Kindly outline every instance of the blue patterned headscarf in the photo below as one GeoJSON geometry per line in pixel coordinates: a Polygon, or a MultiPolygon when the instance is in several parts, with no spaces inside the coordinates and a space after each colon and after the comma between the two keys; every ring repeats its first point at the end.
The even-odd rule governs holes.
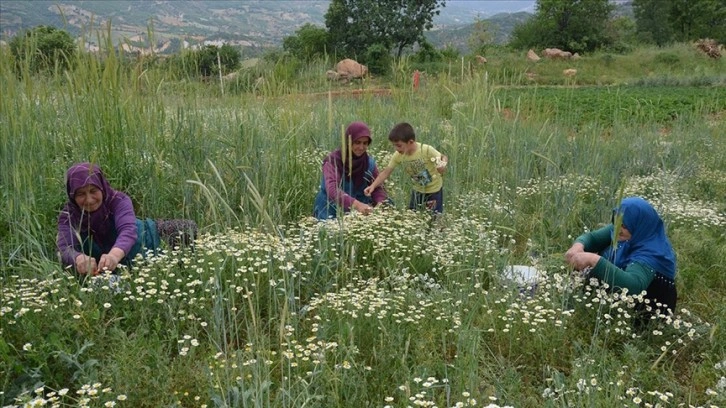
{"type": "MultiPolygon", "coordinates": [[[[632,235],[628,241],[619,242],[613,263],[620,268],[624,269],[633,262],[638,262],[648,266],[667,278],[674,279],[676,272],[676,258],[670,242],[666,235],[664,224],[662,220],[650,203],[639,197],[629,197],[622,200],[621,204],[616,213],[622,215],[622,223],[632,235]]],[[[610,259],[612,254],[612,247],[603,255],[610,259]]]]}

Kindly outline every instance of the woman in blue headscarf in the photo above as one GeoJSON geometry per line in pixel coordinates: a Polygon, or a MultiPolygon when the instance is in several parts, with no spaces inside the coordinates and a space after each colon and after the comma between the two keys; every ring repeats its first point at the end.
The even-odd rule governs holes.
{"type": "Polygon", "coordinates": [[[646,298],[651,300],[651,304],[664,313],[675,312],[677,293],[674,280],[676,273],[676,257],[665,231],[664,223],[652,205],[640,197],[629,197],[622,200],[621,204],[613,215],[613,223],[594,231],[584,234],[577,238],[565,255],[566,261],[577,270],[585,270],[591,267],[590,276],[595,277],[615,288],[627,288],[630,294],[638,294],[646,289],[646,298]],[[616,249],[612,247],[615,230],[615,216],[622,216],[622,224],[618,232],[616,249]]]}

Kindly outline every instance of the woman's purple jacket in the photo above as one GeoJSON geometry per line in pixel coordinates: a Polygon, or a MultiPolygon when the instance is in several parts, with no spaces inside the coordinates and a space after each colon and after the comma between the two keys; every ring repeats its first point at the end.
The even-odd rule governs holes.
{"type": "Polygon", "coordinates": [[[76,257],[80,254],[81,241],[91,238],[105,253],[116,247],[128,254],[137,240],[136,218],[131,200],[126,194],[112,189],[101,170],[97,165],[89,163],[80,163],[73,165],[66,173],[66,189],[68,200],[58,218],[57,246],[63,265],[74,265],[76,257]],[[103,195],[103,201],[99,209],[91,213],[85,212],[76,204],[74,197],[76,190],[90,184],[100,189],[103,195]]]}
{"type": "MultiPolygon", "coordinates": [[[[343,207],[345,211],[348,211],[355,200],[355,198],[349,195],[341,188],[343,176],[330,157],[334,154],[332,153],[323,161],[322,171],[328,200],[337,203],[343,207]]],[[[387,199],[387,195],[383,186],[378,186],[371,194],[372,201],[377,204],[383,202],[387,199]]],[[[379,173],[377,166],[374,166],[372,173],[372,179],[375,180],[379,173]]],[[[366,166],[369,160],[366,155],[366,166]]],[[[365,168],[362,173],[368,168],[365,168]]]]}

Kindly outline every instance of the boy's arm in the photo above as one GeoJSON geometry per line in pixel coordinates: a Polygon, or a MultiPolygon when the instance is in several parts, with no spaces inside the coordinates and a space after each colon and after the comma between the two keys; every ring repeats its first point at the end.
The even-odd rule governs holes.
{"type": "MultiPolygon", "coordinates": [[[[371,193],[371,197],[375,206],[387,200],[387,193],[382,185],[378,185],[371,193]]],[[[377,178],[380,173],[379,169],[375,165],[372,173],[373,179],[377,178]]]]}
{"type": "Polygon", "coordinates": [[[439,159],[437,161],[437,170],[439,174],[444,174],[446,170],[446,168],[448,164],[448,157],[444,155],[441,155],[439,159]]]}
{"type": "Polygon", "coordinates": [[[444,155],[437,150],[433,147],[429,145],[422,145],[425,146],[427,158],[434,162],[436,169],[439,174],[443,174],[445,172],[448,161],[448,156],[444,155]]]}
{"type": "Polygon", "coordinates": [[[388,167],[381,171],[380,173],[371,184],[371,185],[364,189],[364,193],[366,196],[370,196],[374,190],[388,178],[392,172],[394,168],[388,167]]]}

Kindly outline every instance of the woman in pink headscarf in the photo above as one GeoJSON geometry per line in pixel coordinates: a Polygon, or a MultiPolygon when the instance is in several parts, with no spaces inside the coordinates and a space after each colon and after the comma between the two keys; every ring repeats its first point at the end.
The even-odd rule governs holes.
{"type": "Polygon", "coordinates": [[[368,148],[372,141],[371,132],[367,125],[362,122],[351,122],[345,132],[347,145],[345,149],[339,148],[330,153],[323,161],[322,171],[323,175],[319,191],[315,199],[314,208],[314,216],[322,220],[336,217],[339,208],[346,212],[352,208],[365,215],[370,214],[375,206],[387,200],[387,194],[382,187],[376,188],[370,196],[366,196],[363,192],[379,174],[374,158],[367,153],[368,148]]]}
{"type": "Polygon", "coordinates": [[[66,189],[68,200],[58,218],[57,246],[62,263],[67,266],[74,266],[78,273],[84,275],[95,275],[102,271],[114,271],[119,264],[130,266],[133,258],[144,250],[157,250],[160,245],[160,231],[164,233],[186,233],[193,237],[196,232],[196,224],[190,220],[155,221],[150,219],[140,220],[136,218],[131,200],[125,193],[112,189],[99,166],[89,163],[78,163],[69,168],[66,175],[66,189]],[[172,232],[168,222],[181,226],[172,232]]]}

